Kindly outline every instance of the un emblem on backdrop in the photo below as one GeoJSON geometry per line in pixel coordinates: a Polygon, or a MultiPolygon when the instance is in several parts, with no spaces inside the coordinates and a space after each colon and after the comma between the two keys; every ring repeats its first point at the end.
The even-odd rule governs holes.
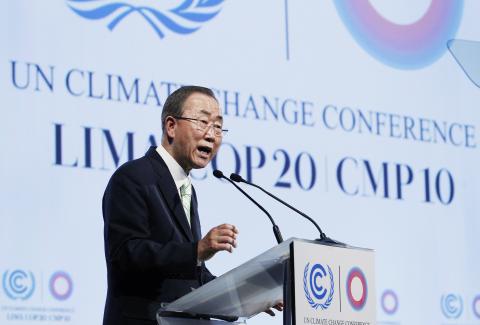
{"type": "Polygon", "coordinates": [[[326,264],[326,268],[321,264],[314,264],[309,271],[310,263],[307,263],[304,270],[304,275],[303,279],[304,291],[306,299],[312,308],[317,310],[318,309],[324,310],[328,309],[332,302],[334,293],[334,277],[331,268],[326,264]]]}
{"type": "Polygon", "coordinates": [[[6,294],[10,299],[14,300],[18,299],[25,300],[31,297],[34,291],[35,287],[35,280],[34,276],[32,272],[18,269],[11,271],[8,270],[4,272],[2,280],[3,288],[6,294]]]}
{"type": "Polygon", "coordinates": [[[442,295],[441,300],[441,309],[444,316],[448,319],[455,319],[459,318],[463,311],[463,303],[462,299],[460,295],[450,294],[446,295],[442,295]]]}
{"type": "Polygon", "coordinates": [[[167,8],[164,1],[153,2],[152,6],[142,6],[130,4],[135,1],[97,0],[66,0],[70,9],[83,18],[91,20],[97,20],[104,19],[108,22],[107,26],[111,31],[119,24],[133,14],[136,14],[143,18],[148,25],[153,29],[160,38],[165,38],[165,29],[178,34],[189,34],[198,30],[202,25],[216,16],[221,10],[220,6],[224,0],[186,0],[170,1],[166,3],[176,3],[172,8],[167,8]]]}

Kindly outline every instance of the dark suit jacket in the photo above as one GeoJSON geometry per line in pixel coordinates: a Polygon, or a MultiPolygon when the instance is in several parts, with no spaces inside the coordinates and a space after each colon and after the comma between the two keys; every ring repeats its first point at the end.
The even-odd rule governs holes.
{"type": "Polygon", "coordinates": [[[153,146],[144,157],[126,163],[117,169],[108,183],[103,199],[105,254],[107,267],[108,287],[104,318],[104,324],[112,325],[131,324],[145,324],[146,320],[153,321],[161,302],[170,302],[190,292],[195,288],[214,278],[204,265],[197,266],[197,244],[201,237],[201,232],[195,190],[192,191],[191,214],[191,228],[189,225],[174,181],[166,165],[153,146]]]}

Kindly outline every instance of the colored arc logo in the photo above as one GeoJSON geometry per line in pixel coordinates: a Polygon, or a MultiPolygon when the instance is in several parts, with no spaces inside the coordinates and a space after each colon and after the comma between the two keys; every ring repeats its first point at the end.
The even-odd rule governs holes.
{"type": "Polygon", "coordinates": [[[463,0],[432,0],[426,12],[420,19],[413,23],[404,25],[391,22],[380,15],[368,0],[335,0],[335,6],[342,20],[358,44],[373,57],[387,65],[400,69],[418,69],[430,65],[441,57],[447,49],[447,42],[454,37],[459,27],[463,10],[463,0]]]}
{"type": "Polygon", "coordinates": [[[49,288],[50,292],[54,298],[61,301],[66,300],[71,296],[73,289],[73,283],[72,279],[68,273],[62,271],[58,271],[53,274],[50,279],[49,284],[49,288]]]}
{"type": "Polygon", "coordinates": [[[165,29],[178,34],[189,34],[198,30],[202,24],[214,18],[221,10],[219,7],[225,0],[183,0],[174,7],[166,10],[144,6],[136,6],[129,4],[125,1],[79,0],[66,0],[70,9],[83,18],[91,20],[97,20],[109,18],[109,22],[107,26],[111,31],[120,23],[132,14],[136,13],[142,17],[155,31],[160,38],[165,38],[165,29]]]}
{"type": "Polygon", "coordinates": [[[391,315],[395,314],[398,309],[399,305],[399,302],[397,294],[392,290],[385,290],[382,295],[381,298],[381,306],[383,310],[386,314],[391,315]]]}
{"type": "Polygon", "coordinates": [[[346,289],[348,301],[354,310],[358,311],[362,310],[365,306],[367,301],[368,294],[368,290],[367,281],[365,276],[361,269],[357,267],[353,267],[348,273],[346,281],[347,287],[346,289]],[[354,288],[354,280],[358,284],[358,288],[354,288]]]}
{"type": "Polygon", "coordinates": [[[473,300],[472,306],[473,312],[476,318],[479,319],[480,319],[480,295],[477,295],[473,300]]]}

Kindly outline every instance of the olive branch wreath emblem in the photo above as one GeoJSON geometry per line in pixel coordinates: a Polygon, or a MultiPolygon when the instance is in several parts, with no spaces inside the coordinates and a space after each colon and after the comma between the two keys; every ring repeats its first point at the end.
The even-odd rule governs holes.
{"type": "Polygon", "coordinates": [[[311,306],[313,308],[317,310],[319,308],[323,310],[326,310],[331,304],[333,299],[334,291],[334,278],[333,273],[330,267],[327,265],[330,281],[331,290],[327,299],[324,303],[318,303],[313,300],[308,289],[307,281],[309,266],[310,262],[309,264],[308,262],[304,270],[303,282],[304,286],[303,285],[304,289],[305,296],[308,302],[311,306]]]}
{"type": "Polygon", "coordinates": [[[137,6],[127,3],[133,1],[118,1],[112,0],[108,1],[96,0],[66,0],[69,8],[78,15],[86,19],[93,20],[99,20],[108,17],[110,20],[107,26],[111,31],[122,21],[133,13],[139,14],[154,30],[161,39],[165,37],[164,28],[178,34],[189,34],[198,30],[202,24],[214,18],[221,10],[220,6],[225,0],[182,0],[180,4],[171,9],[163,10],[149,6],[137,6]]]}

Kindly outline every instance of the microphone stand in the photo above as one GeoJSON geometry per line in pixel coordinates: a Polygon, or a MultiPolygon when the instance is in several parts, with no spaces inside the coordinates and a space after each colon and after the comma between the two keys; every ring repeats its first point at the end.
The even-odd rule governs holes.
{"type": "Polygon", "coordinates": [[[222,178],[227,180],[259,208],[265,213],[270,220],[273,226],[273,231],[278,244],[282,243],[283,242],[283,238],[282,236],[279,228],[275,223],[273,219],[269,213],[257,202],[249,195],[242,189],[230,179],[225,176],[222,172],[218,170],[214,170],[213,175],[217,178],[222,178]]]}
{"type": "Polygon", "coordinates": [[[277,201],[291,209],[300,215],[308,220],[316,227],[320,234],[320,238],[315,239],[315,241],[331,245],[336,245],[345,247],[346,244],[327,237],[325,233],[321,229],[319,225],[310,217],[304,213],[289,204],[278,197],[267,191],[260,186],[245,180],[238,174],[233,173],[230,175],[230,179],[235,182],[240,182],[245,183],[259,189],[263,192],[277,201]]]}

